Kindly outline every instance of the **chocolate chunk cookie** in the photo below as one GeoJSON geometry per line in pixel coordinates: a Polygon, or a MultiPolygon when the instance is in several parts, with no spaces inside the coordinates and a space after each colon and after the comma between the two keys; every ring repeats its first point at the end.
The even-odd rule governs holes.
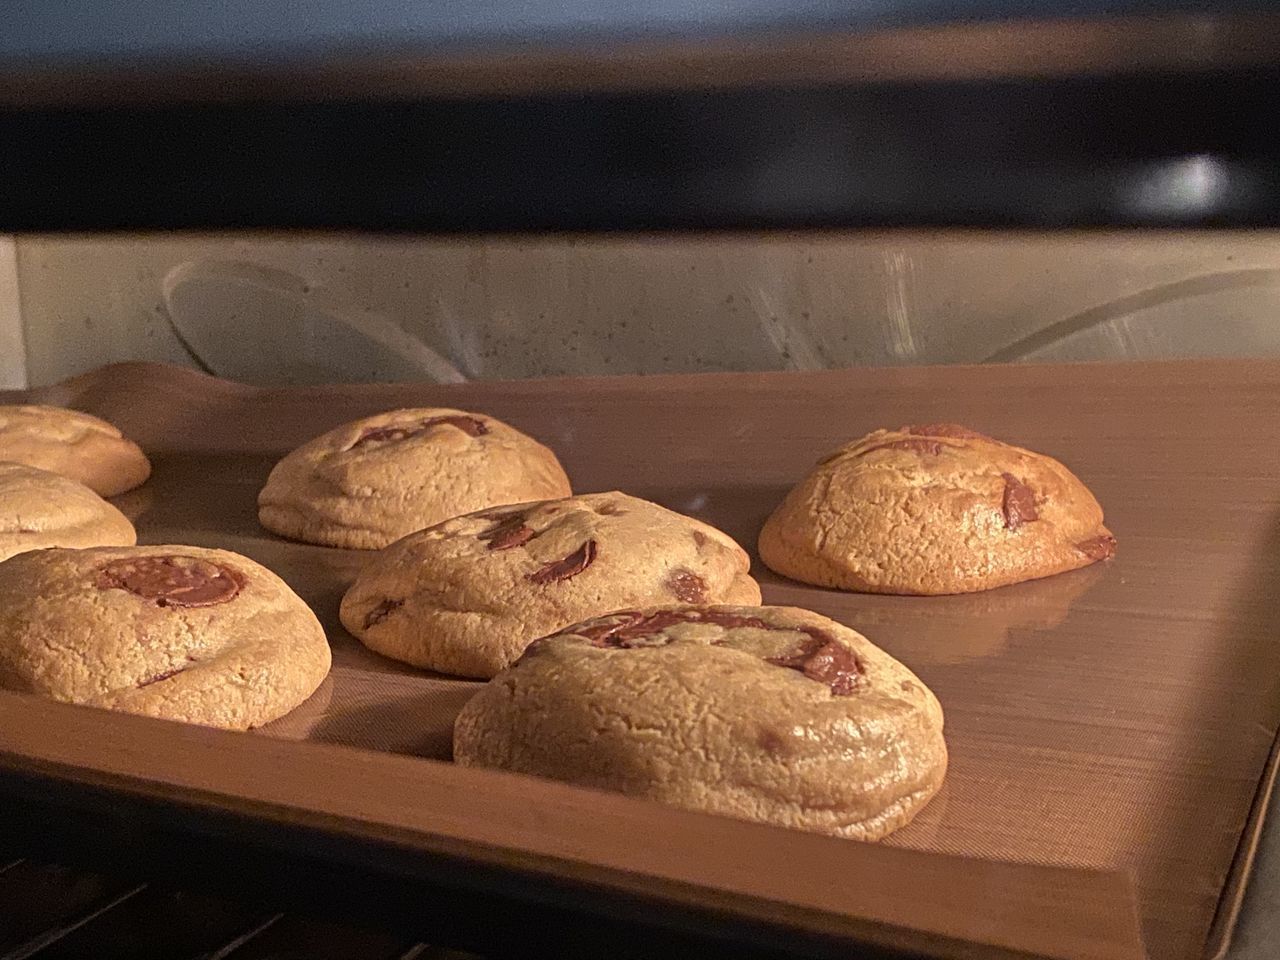
{"type": "Polygon", "coordinates": [[[982,590],[1059,573],[1112,557],[1117,541],[1103,524],[1103,510],[1085,485],[1058,461],[949,423],[876,431],[833,452],[789,494],[764,525],[758,543],[761,559],[774,571],[802,582],[864,592],[907,594],[952,594],[982,590]]]}
{"type": "Polygon", "coordinates": [[[248,729],[284,715],[306,699],[322,682],[330,668],[330,650],[321,626],[307,605],[269,570],[235,553],[184,546],[150,546],[129,548],[56,549],[20,554],[0,564],[0,687],[69,702],[230,729],[248,729]]]}
{"type": "Polygon", "coordinates": [[[108,422],[81,412],[56,407],[35,405],[9,406],[0,405],[0,460],[22,463],[76,480],[103,496],[114,496],[141,485],[150,475],[151,465],[139,447],[108,422]]]}
{"type": "Polygon", "coordinates": [[[532,644],[511,668],[499,674],[465,705],[454,726],[454,756],[463,765],[494,767],[627,794],[691,809],[865,840],[878,839],[907,823],[941,786],[947,763],[942,710],[935,696],[908,669],[853,630],[810,611],[786,607],[680,606],[622,611],[573,625],[532,644]]]}
{"type": "Polygon", "coordinates": [[[759,587],[749,575],[750,557],[731,538],[712,527],[649,502],[614,492],[498,508],[459,517],[407,537],[382,552],[364,569],[341,603],[341,619],[346,627],[373,651],[443,673],[488,678],[511,663],[533,639],[576,620],[625,607],[675,601],[759,603],[759,587]]]}
{"type": "Polygon", "coordinates": [[[325,545],[362,549],[379,549],[406,535],[455,516],[497,505],[570,495],[570,484],[554,453],[531,438],[490,416],[449,409],[423,408],[387,412],[338,427],[291,452],[275,466],[259,496],[259,519],[263,526],[286,537],[325,545]]]}
{"type": "Polygon", "coordinates": [[[119,510],[81,483],[60,475],[18,463],[0,462],[0,561],[21,552],[51,547],[130,546],[137,542],[133,526],[119,510]]]}

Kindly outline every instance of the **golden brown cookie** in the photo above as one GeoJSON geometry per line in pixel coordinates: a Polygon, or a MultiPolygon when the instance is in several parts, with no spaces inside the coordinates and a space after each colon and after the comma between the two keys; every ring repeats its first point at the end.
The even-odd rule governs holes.
{"type": "Polygon", "coordinates": [[[864,840],[875,840],[906,824],[941,786],[947,762],[942,709],[933,694],[908,669],[853,630],[810,611],[790,607],[670,606],[616,613],[574,625],[531,645],[517,663],[487,684],[461,711],[454,728],[454,759],[463,765],[494,767],[647,798],[676,806],[864,840]]]}
{"type": "Polygon", "coordinates": [[[278,577],[253,561],[231,552],[186,546],[147,546],[80,550],[56,549],[20,554],[0,564],[0,687],[68,702],[217,727],[247,729],[284,715],[305,700],[325,678],[330,666],[330,650],[322,628],[308,606],[278,577]]]}
{"type": "Polygon", "coordinates": [[[570,495],[570,483],[554,454],[536,441],[493,417],[451,409],[423,408],[387,412],[338,427],[291,452],[276,465],[259,497],[259,517],[263,527],[290,538],[327,545],[360,549],[379,549],[406,535],[455,516],[498,505],[570,495]]]}
{"type": "Polygon", "coordinates": [[[151,475],[150,463],[139,447],[108,422],[84,413],[57,407],[29,405],[17,406],[0,405],[0,460],[22,463],[59,474],[84,484],[102,496],[114,496],[141,485],[151,475]]]}
{"type": "Polygon", "coordinates": [[[764,525],[758,543],[761,558],[773,571],[803,582],[857,591],[902,594],[952,594],[982,590],[1059,573],[1112,557],[1116,540],[1103,524],[1103,510],[1088,489],[1060,462],[950,423],[876,431],[833,452],[790,492],[764,525]]]}
{"type": "Polygon", "coordinates": [[[0,461],[0,561],[24,551],[53,547],[131,546],[136,542],[135,530],[124,514],[84,485],[66,477],[22,464],[0,461]]]}
{"type": "Polygon", "coordinates": [[[715,528],[647,501],[612,492],[498,508],[456,518],[409,536],[381,552],[361,573],[342,601],[341,618],[346,628],[374,651],[415,665],[450,674],[489,678],[515,660],[532,640],[566,624],[620,608],[673,601],[760,603],[760,588],[749,575],[750,558],[736,542],[715,528]]]}

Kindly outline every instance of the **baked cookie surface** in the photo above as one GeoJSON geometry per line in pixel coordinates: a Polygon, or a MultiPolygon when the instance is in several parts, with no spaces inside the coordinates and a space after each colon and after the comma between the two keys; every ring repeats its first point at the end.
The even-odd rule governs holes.
{"type": "Polygon", "coordinates": [[[0,461],[0,561],[21,552],[52,547],[131,546],[136,542],[136,533],[130,521],[116,508],[84,485],[61,475],[22,464],[0,461]]]}
{"type": "Polygon", "coordinates": [[[259,520],[265,528],[292,539],[353,549],[379,549],[407,535],[452,517],[493,506],[570,495],[570,484],[554,453],[540,443],[493,417],[445,408],[420,408],[390,411],[340,426],[292,451],[275,466],[259,496],[259,520]]]}
{"type": "Polygon", "coordinates": [[[750,557],[736,542],[715,528],[652,503],[616,491],[497,508],[455,518],[400,540],[366,565],[342,601],[340,615],[345,627],[374,651],[422,667],[449,674],[489,678],[515,660],[532,640],[565,625],[620,608],[667,602],[760,603],[760,590],[749,574],[750,557]]]}
{"type": "Polygon", "coordinates": [[[284,715],[306,699],[327,676],[331,652],[322,628],[311,610],[286,584],[267,569],[236,553],[186,546],[147,546],[77,550],[56,549],[20,554],[0,564],[0,687],[63,701],[230,729],[247,729],[284,715]]]}
{"type": "Polygon", "coordinates": [[[76,480],[103,496],[114,496],[141,485],[150,475],[151,465],[139,447],[108,422],[84,413],[57,407],[33,405],[0,405],[0,460],[22,463],[76,480]]]}
{"type": "Polygon", "coordinates": [[[875,840],[906,824],[941,786],[947,763],[942,710],[934,694],[908,669],[853,630],[810,611],[790,607],[668,606],[616,613],[577,624],[534,643],[513,666],[496,677],[465,705],[454,726],[454,756],[460,764],[499,768],[627,794],[697,810],[865,840],[875,840]]]}
{"type": "Polygon", "coordinates": [[[831,453],[791,491],[766,522],[757,541],[761,559],[773,571],[801,582],[856,591],[922,595],[972,592],[1056,574],[1112,557],[1116,540],[1104,525],[1102,508],[1084,484],[1058,461],[950,423],[876,431],[831,453]]]}

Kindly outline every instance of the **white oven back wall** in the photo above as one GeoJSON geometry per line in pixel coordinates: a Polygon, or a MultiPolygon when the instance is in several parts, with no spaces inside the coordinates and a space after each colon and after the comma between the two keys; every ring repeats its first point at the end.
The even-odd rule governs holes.
{"type": "Polygon", "coordinates": [[[15,240],[0,235],[0,389],[22,388],[26,385],[26,356],[20,311],[15,240]]]}
{"type": "Polygon", "coordinates": [[[122,238],[24,237],[15,246],[22,323],[5,325],[5,248],[0,244],[0,379],[44,384],[114,361],[145,359],[194,365],[228,378],[260,383],[392,379],[514,378],[555,375],[832,367],[856,365],[1280,354],[1280,234],[1062,234],[906,233],[758,238],[450,240],[353,237],[332,239],[198,237],[122,238]],[[25,371],[15,372],[21,339],[25,339],[25,371]]]}

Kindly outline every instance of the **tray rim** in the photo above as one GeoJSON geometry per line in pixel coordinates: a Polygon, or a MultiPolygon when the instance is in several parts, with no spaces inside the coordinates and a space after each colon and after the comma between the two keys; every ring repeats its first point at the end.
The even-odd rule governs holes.
{"type": "MultiPolygon", "coordinates": [[[[562,882],[606,911],[614,896],[647,902],[649,922],[660,921],[662,910],[690,910],[723,934],[727,925],[748,924],[825,944],[858,945],[879,955],[1004,960],[1037,957],[1142,960],[1136,900],[1127,872],[1015,864],[866,844],[674,809],[615,795],[496,771],[461,768],[445,762],[334,745],[254,736],[48,701],[30,694],[0,693],[0,793],[18,804],[34,804],[51,785],[64,797],[85,795],[94,813],[110,822],[109,804],[137,800],[157,802],[170,818],[190,817],[196,834],[201,814],[231,814],[243,827],[253,824],[414,853],[433,862],[451,860],[530,881],[530,891],[545,897],[545,882],[562,882]],[[787,900],[691,881],[690,865],[723,842],[757,879],[782,863],[838,858],[849,886],[917,887],[924,871],[947,890],[941,921],[965,916],[981,936],[952,936],[901,920],[924,901],[894,903],[880,895],[874,908],[858,914],[814,902],[812,892],[787,900]],[[481,794],[504,796],[508,813],[520,802],[541,825],[542,847],[487,842],[492,827],[480,823],[466,801],[481,794]],[[410,784],[438,799],[455,794],[456,806],[443,815],[403,806],[394,817],[369,815],[370,796],[410,784]],[[667,870],[622,863],[618,854],[640,855],[658,821],[695,848],[667,870]],[[564,856],[565,849],[582,848],[583,814],[607,815],[614,831],[632,831],[626,843],[601,858],[564,856]],[[279,787],[270,777],[291,763],[295,769],[329,773],[332,792],[322,803],[279,787]],[[1080,914],[1058,924],[1045,923],[1027,880],[1049,881],[1057,908],[1073,901],[1080,914]],[[999,940],[1012,903],[1020,903],[1029,950],[999,940]],[[234,790],[214,772],[216,758],[234,753],[234,790]],[[358,764],[359,778],[335,776],[358,764]],[[94,804],[93,790],[107,798],[94,804]]],[[[800,956],[826,956],[826,951],[801,950],[800,956]]],[[[768,876],[764,885],[782,889],[768,876]]]]}
{"type": "Polygon", "coordinates": [[[1205,960],[1229,960],[1230,953],[1266,825],[1269,820],[1277,781],[1280,777],[1280,735],[1274,740],[1234,856],[1231,863],[1206,940],[1205,960]]]}

